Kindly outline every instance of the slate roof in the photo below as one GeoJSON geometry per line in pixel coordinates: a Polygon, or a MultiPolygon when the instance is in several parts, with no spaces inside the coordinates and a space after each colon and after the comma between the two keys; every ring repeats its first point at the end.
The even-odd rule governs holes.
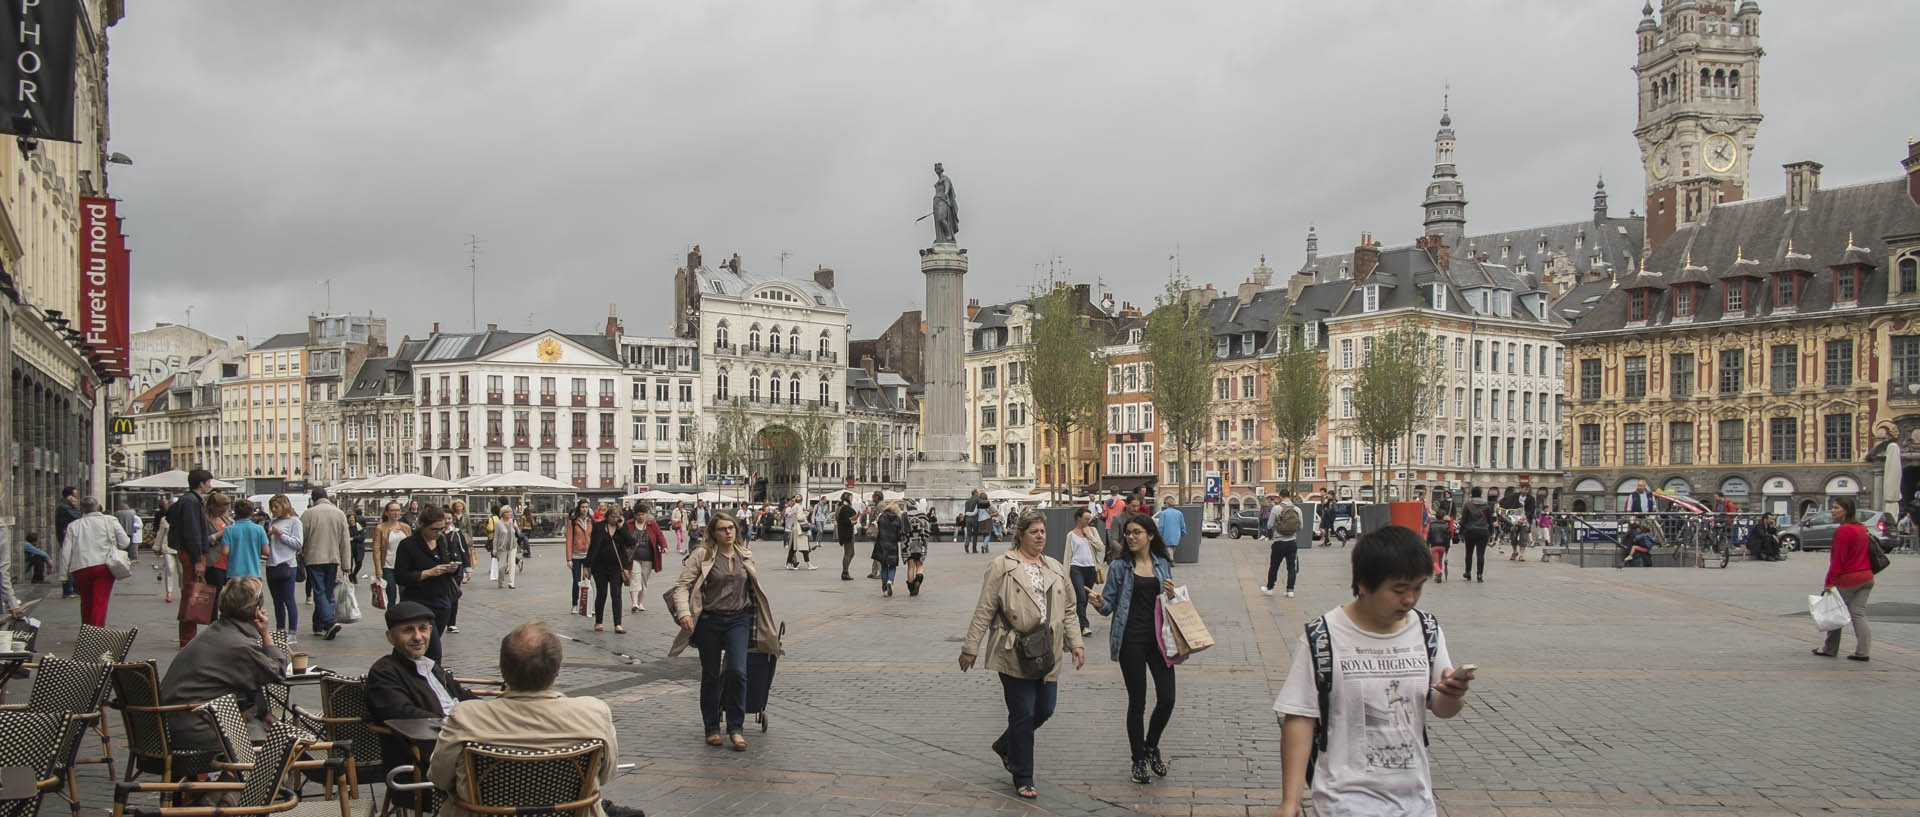
{"type": "MultiPolygon", "coordinates": [[[[1689,326],[1722,319],[1726,278],[1735,273],[1761,276],[1769,284],[1776,272],[1792,269],[1808,273],[1791,315],[1815,314],[1832,310],[1835,283],[1831,268],[1866,256],[1874,264],[1857,290],[1857,300],[1846,309],[1884,306],[1891,263],[1889,240],[1920,237],[1920,206],[1909,197],[1905,178],[1814,191],[1804,208],[1788,208],[1784,196],[1715,205],[1703,223],[1681,228],[1648,258],[1646,270],[1666,273],[1655,279],[1673,287],[1687,262],[1706,269],[1707,297],[1700,298],[1689,326]],[[1758,263],[1737,263],[1744,258],[1758,263]]],[[[1644,279],[1634,278],[1607,294],[1571,330],[1573,334],[1610,332],[1627,328],[1627,292],[1644,279]]],[[[1757,318],[1777,315],[1773,286],[1752,287],[1744,317],[1757,318]]],[[[1673,324],[1671,289],[1661,292],[1645,325],[1655,327],[1673,324]]]]}
{"type": "Polygon", "coordinates": [[[413,390],[413,379],[410,375],[411,367],[409,361],[402,357],[366,358],[351,380],[342,400],[360,400],[387,397],[411,397],[413,390]],[[389,373],[398,372],[404,375],[394,379],[392,391],[385,389],[389,373]]]}
{"type": "Polygon", "coordinates": [[[762,275],[743,268],[738,274],[726,266],[715,268],[703,265],[694,271],[700,294],[715,294],[743,298],[747,298],[747,293],[765,284],[781,284],[798,290],[812,300],[811,306],[837,308],[845,308],[836,292],[810,279],[787,278],[776,275],[762,275]]]}
{"type": "MultiPolygon", "coordinates": [[[[403,348],[402,357],[414,364],[437,364],[478,359],[547,332],[515,332],[494,330],[475,333],[436,333],[421,341],[410,341],[403,348]]],[[[614,361],[619,361],[621,357],[615,342],[602,335],[584,334],[572,334],[553,332],[557,335],[614,361]]]]}
{"type": "Polygon", "coordinates": [[[888,372],[880,372],[875,376],[869,376],[866,369],[855,367],[846,369],[846,385],[845,402],[847,411],[892,412],[904,413],[913,411],[905,403],[904,399],[897,401],[892,398],[891,386],[904,386],[908,382],[896,374],[888,372]]]}
{"type": "Polygon", "coordinates": [[[307,344],[308,334],[304,332],[289,332],[275,335],[258,345],[251,347],[248,351],[266,351],[301,348],[307,344]]]}
{"type": "Polygon", "coordinates": [[[1415,308],[1436,311],[1430,284],[1445,283],[1448,295],[1440,312],[1469,317],[1497,317],[1492,311],[1482,311],[1465,295],[1476,290],[1501,290],[1509,293],[1510,314],[1501,317],[1508,320],[1531,321],[1563,326],[1569,322],[1547,306],[1547,293],[1538,289],[1533,280],[1504,265],[1457,256],[1450,257],[1444,275],[1432,252],[1416,247],[1382,249],[1379,263],[1363,283],[1346,279],[1322,285],[1347,287],[1331,317],[1346,317],[1366,314],[1361,285],[1380,285],[1382,289],[1376,309],[1380,311],[1415,308]]]}
{"type": "MultiPolygon", "coordinates": [[[[1487,253],[1489,263],[1499,264],[1516,274],[1544,275],[1554,254],[1564,252],[1576,271],[1600,268],[1623,273],[1635,269],[1644,244],[1644,218],[1591,219],[1468,236],[1464,249],[1468,254],[1487,253]],[[1539,248],[1543,240],[1547,246],[1544,252],[1539,248]]],[[[1349,252],[1331,255],[1319,255],[1302,265],[1301,270],[1314,272],[1316,281],[1338,280],[1343,268],[1351,275],[1352,257],[1349,252]]],[[[1412,248],[1408,246],[1383,249],[1383,253],[1393,249],[1412,248]]]]}

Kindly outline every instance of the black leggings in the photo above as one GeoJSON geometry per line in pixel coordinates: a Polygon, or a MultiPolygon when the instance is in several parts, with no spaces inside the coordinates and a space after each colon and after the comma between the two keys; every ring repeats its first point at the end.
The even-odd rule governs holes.
{"type": "Polygon", "coordinates": [[[1487,559],[1486,552],[1489,537],[1489,533],[1475,530],[1463,534],[1465,542],[1465,571],[1462,575],[1463,579],[1470,579],[1477,575],[1483,578],[1487,559]],[[1476,560],[1478,565],[1478,574],[1475,573],[1476,560]]]}
{"type": "Polygon", "coordinates": [[[622,603],[620,597],[622,583],[619,576],[603,577],[597,575],[592,578],[595,589],[594,598],[595,624],[599,625],[603,623],[605,606],[610,595],[613,599],[612,610],[615,627],[622,626],[622,603]]]}
{"type": "Polygon", "coordinates": [[[1173,668],[1167,665],[1155,643],[1130,639],[1123,642],[1118,660],[1128,695],[1127,726],[1133,761],[1146,760],[1148,749],[1157,749],[1162,734],[1170,719],[1176,698],[1176,684],[1173,668]],[[1150,722],[1143,731],[1146,697],[1146,675],[1150,671],[1152,675],[1156,699],[1150,722]]]}

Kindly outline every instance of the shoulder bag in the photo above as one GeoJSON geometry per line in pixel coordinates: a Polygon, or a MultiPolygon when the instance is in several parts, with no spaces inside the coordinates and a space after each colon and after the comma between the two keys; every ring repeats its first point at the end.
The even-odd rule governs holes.
{"type": "Polygon", "coordinates": [[[1016,631],[1002,608],[999,613],[1009,632],[1014,634],[1014,653],[1021,676],[1033,679],[1043,679],[1054,670],[1057,659],[1053,649],[1053,629],[1050,623],[1044,622],[1033,629],[1025,632],[1016,631]]]}

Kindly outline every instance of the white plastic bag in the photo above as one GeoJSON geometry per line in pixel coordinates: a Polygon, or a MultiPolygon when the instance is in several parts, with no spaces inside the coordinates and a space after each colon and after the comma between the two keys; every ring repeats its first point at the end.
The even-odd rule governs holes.
{"type": "Polygon", "coordinates": [[[355,623],[361,618],[361,612],[354,586],[349,583],[343,582],[336,586],[335,597],[336,622],[341,623],[355,623]]]}
{"type": "Polygon", "coordinates": [[[488,581],[498,582],[499,578],[500,564],[500,559],[497,557],[490,560],[489,576],[488,581]]]}
{"type": "Polygon", "coordinates": [[[1812,618],[1817,629],[1823,632],[1837,630],[1847,627],[1852,621],[1846,604],[1835,589],[1828,589],[1821,594],[1808,597],[1812,618]]]}

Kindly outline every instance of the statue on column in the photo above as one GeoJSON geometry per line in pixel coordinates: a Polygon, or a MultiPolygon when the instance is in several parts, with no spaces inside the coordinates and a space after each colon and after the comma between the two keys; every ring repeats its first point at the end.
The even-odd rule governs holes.
{"type": "Polygon", "coordinates": [[[935,230],[935,243],[955,243],[958,226],[958,212],[952,182],[945,174],[941,163],[936,163],[933,168],[937,178],[934,188],[932,212],[935,230]]]}

